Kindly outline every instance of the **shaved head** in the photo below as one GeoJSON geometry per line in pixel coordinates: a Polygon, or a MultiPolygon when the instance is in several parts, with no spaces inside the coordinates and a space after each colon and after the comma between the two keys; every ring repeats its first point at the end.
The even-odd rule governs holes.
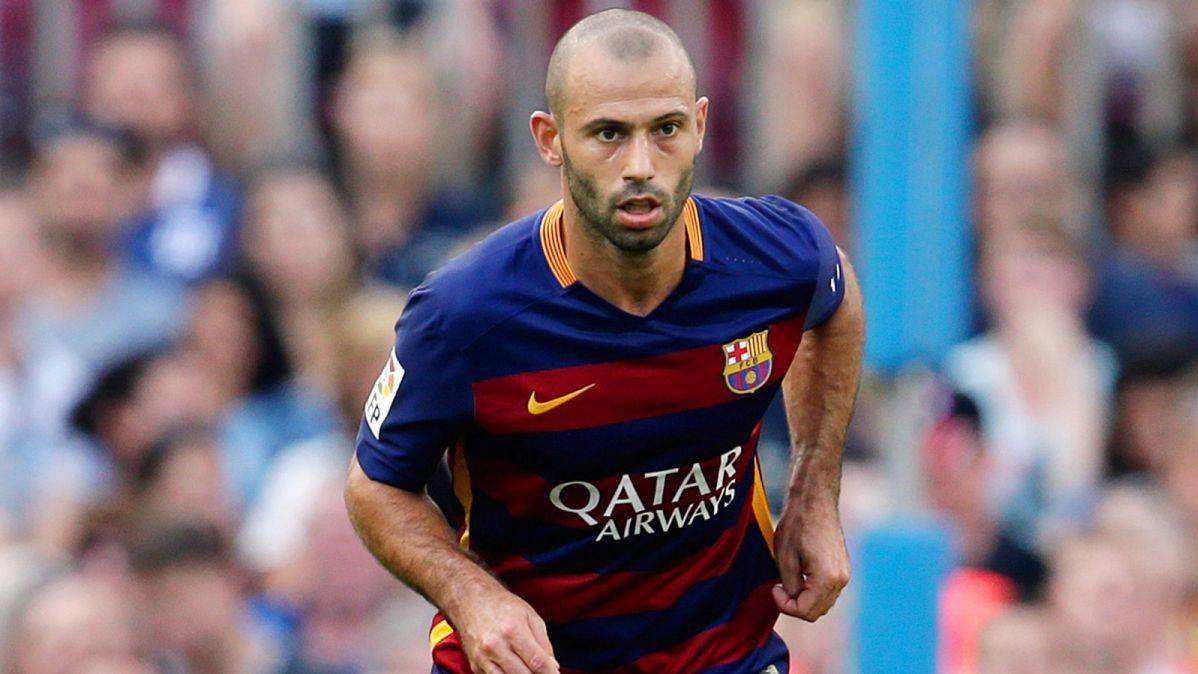
{"type": "Polygon", "coordinates": [[[579,223],[576,230],[598,248],[628,259],[652,257],[668,237],[672,250],[686,247],[678,224],[692,186],[695,160],[703,144],[709,101],[696,97],[695,68],[676,34],[665,24],[645,13],[616,9],[593,14],[574,25],[555,46],[548,68],[545,91],[550,110],[533,112],[529,127],[542,157],[549,165],[561,168],[565,220],[579,223]]]}
{"type": "Polygon", "coordinates": [[[681,57],[688,73],[692,96],[695,91],[694,67],[686,50],[678,36],[667,24],[648,14],[624,9],[610,9],[588,16],[571,27],[555,46],[549,61],[545,86],[545,93],[551,113],[559,117],[565,110],[568,93],[567,85],[571,62],[579,47],[598,48],[607,56],[622,62],[638,62],[646,60],[662,51],[673,51],[681,57]]]}

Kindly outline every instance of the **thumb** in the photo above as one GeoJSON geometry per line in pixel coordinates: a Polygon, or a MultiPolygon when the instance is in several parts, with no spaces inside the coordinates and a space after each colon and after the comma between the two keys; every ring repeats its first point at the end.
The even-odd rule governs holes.
{"type": "Polygon", "coordinates": [[[786,591],[780,583],[772,587],[772,595],[776,608],[781,612],[787,615],[797,616],[797,602],[796,598],[786,591]]]}

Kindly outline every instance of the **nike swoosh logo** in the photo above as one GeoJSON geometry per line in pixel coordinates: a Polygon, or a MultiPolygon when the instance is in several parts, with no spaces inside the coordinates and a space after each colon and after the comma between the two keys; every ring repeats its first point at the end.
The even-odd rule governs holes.
{"type": "Polygon", "coordinates": [[[537,401],[535,390],[530,396],[527,406],[528,412],[533,415],[538,415],[543,414],[574,399],[596,385],[596,383],[591,384],[564,395],[547,401],[541,402],[537,401]]]}

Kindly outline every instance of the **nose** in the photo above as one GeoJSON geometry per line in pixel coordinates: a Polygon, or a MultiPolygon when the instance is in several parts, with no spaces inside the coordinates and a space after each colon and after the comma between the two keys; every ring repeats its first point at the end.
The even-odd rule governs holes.
{"type": "Polygon", "coordinates": [[[653,149],[650,141],[645,134],[636,134],[627,148],[623,174],[625,180],[635,182],[644,182],[652,179],[655,175],[652,153],[653,149]]]}

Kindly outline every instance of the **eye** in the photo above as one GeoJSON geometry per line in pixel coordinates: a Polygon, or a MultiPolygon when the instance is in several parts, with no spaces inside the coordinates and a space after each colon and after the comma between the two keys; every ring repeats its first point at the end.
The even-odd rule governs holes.
{"type": "Polygon", "coordinates": [[[676,134],[680,128],[679,124],[675,122],[667,122],[660,127],[661,134],[668,137],[676,134]]]}
{"type": "Polygon", "coordinates": [[[599,139],[605,142],[611,142],[619,138],[619,134],[614,128],[603,128],[598,131],[597,135],[599,139]]]}

